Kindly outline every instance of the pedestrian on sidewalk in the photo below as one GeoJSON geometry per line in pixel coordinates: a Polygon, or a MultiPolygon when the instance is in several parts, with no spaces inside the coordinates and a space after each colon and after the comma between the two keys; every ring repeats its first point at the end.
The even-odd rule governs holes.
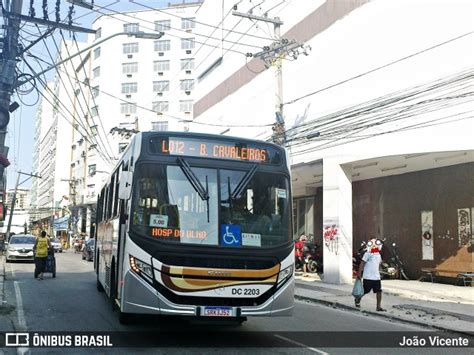
{"type": "MultiPolygon", "coordinates": [[[[363,256],[360,264],[357,276],[358,279],[363,278],[364,295],[368,293],[372,290],[376,295],[376,311],[387,311],[381,306],[382,296],[381,277],[379,269],[382,260],[380,252],[381,252],[383,243],[378,239],[371,239],[367,244],[367,251],[363,256]]],[[[355,297],[355,306],[360,308],[360,302],[362,297],[355,297]]]]}
{"type": "Polygon", "coordinates": [[[33,249],[35,256],[35,264],[36,270],[35,275],[38,275],[37,280],[43,280],[43,275],[46,265],[48,254],[48,249],[52,248],[50,240],[48,239],[46,231],[43,230],[40,235],[36,240],[33,249]]]}

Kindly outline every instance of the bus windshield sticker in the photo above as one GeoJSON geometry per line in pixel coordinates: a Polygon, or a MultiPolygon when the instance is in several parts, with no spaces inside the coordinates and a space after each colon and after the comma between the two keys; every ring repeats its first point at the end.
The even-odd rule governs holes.
{"type": "Polygon", "coordinates": [[[284,198],[286,199],[287,197],[287,193],[285,189],[276,188],[278,189],[276,189],[277,193],[277,198],[284,198]]]}
{"type": "Polygon", "coordinates": [[[151,214],[150,215],[150,226],[153,227],[160,227],[164,228],[168,227],[168,217],[167,215],[151,214]]]}
{"type": "Polygon", "coordinates": [[[240,225],[230,224],[222,224],[221,227],[221,245],[226,246],[240,246],[242,245],[242,241],[241,230],[240,225]]]}
{"type": "Polygon", "coordinates": [[[254,246],[261,247],[261,236],[260,234],[248,233],[242,233],[242,245],[245,246],[254,246]]]}

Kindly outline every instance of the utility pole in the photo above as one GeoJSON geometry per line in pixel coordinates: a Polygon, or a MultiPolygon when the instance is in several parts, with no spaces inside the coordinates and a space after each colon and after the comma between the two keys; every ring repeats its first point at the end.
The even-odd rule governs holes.
{"type": "Polygon", "coordinates": [[[284,58],[289,55],[296,59],[299,54],[298,48],[302,48],[304,50],[303,54],[307,55],[306,49],[310,47],[305,47],[301,44],[295,41],[281,38],[280,28],[283,23],[279,17],[270,18],[266,16],[258,16],[251,13],[245,13],[233,11],[232,15],[274,24],[274,33],[275,41],[269,46],[263,47],[263,51],[254,54],[250,53],[247,54],[248,57],[257,57],[263,60],[267,69],[272,65],[275,69],[275,122],[272,128],[273,132],[272,141],[279,145],[284,146],[286,142],[285,125],[283,111],[283,78],[282,63],[284,58]]]}
{"type": "MultiPolygon", "coordinates": [[[[6,25],[5,35],[3,39],[3,49],[0,60],[0,154],[6,158],[8,153],[8,149],[5,145],[6,128],[10,119],[10,113],[14,111],[16,107],[10,104],[13,84],[15,79],[16,60],[18,52],[18,38],[20,21],[14,19],[6,18],[6,25]]],[[[21,13],[22,4],[22,0],[13,0],[13,4],[9,0],[5,0],[5,10],[18,14],[21,13]]],[[[0,181],[0,185],[5,185],[3,169],[1,169],[0,181]]],[[[7,238],[9,237],[9,229],[8,227],[7,238]]]]}
{"type": "Polygon", "coordinates": [[[40,178],[42,177],[35,174],[24,173],[20,171],[18,171],[18,175],[12,200],[11,203],[10,213],[9,216],[6,233],[6,239],[9,240],[13,214],[14,213],[14,209],[16,202],[16,198],[18,187],[20,184],[19,180],[21,175],[27,175],[27,176],[40,178]]]}

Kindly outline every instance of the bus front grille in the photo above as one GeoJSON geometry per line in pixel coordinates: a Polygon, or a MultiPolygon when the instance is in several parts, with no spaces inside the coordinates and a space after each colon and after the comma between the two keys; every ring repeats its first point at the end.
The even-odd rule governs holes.
{"type": "Polygon", "coordinates": [[[154,281],[154,286],[164,297],[175,304],[203,306],[230,306],[234,307],[255,306],[261,305],[271,297],[275,293],[276,287],[273,287],[262,295],[255,298],[219,298],[195,296],[187,296],[177,295],[156,281],[154,281]]]}

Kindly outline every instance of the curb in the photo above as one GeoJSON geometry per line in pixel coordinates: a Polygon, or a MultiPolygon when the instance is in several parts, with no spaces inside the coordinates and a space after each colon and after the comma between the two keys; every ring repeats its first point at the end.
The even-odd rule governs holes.
{"type": "Polygon", "coordinates": [[[2,254],[0,257],[0,307],[3,306],[4,300],[4,288],[5,270],[4,257],[2,254]]]}
{"type": "Polygon", "coordinates": [[[443,331],[465,335],[471,337],[473,334],[469,332],[460,331],[438,326],[412,320],[409,320],[397,317],[379,312],[374,312],[370,311],[362,310],[340,303],[331,301],[321,300],[299,295],[294,295],[295,299],[324,305],[329,307],[347,310],[363,314],[375,316],[388,319],[395,320],[402,322],[425,327],[432,328],[443,331]]]}

